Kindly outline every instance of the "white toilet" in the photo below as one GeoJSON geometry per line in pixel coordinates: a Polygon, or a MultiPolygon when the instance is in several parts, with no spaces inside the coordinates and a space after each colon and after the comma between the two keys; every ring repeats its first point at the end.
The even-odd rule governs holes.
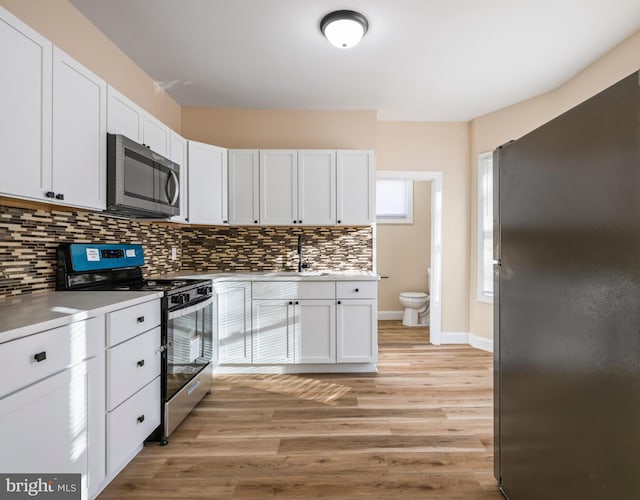
{"type": "MultiPolygon", "coordinates": [[[[404,311],[402,324],[405,326],[425,326],[429,325],[430,296],[429,293],[419,292],[401,292],[399,298],[401,304],[405,309],[404,311]]],[[[427,274],[427,292],[429,291],[430,273],[430,268],[427,274]]]]}

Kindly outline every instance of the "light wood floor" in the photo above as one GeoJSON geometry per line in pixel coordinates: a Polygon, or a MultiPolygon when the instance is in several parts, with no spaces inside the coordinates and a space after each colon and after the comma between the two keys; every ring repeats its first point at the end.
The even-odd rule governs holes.
{"type": "Polygon", "coordinates": [[[395,321],[379,322],[379,373],[363,375],[268,375],[216,376],[212,394],[203,401],[171,437],[170,445],[163,447],[150,443],[105,490],[100,498],[260,499],[273,497],[311,499],[405,499],[472,500],[501,499],[492,472],[492,355],[466,346],[430,346],[427,328],[405,328],[395,321]]]}

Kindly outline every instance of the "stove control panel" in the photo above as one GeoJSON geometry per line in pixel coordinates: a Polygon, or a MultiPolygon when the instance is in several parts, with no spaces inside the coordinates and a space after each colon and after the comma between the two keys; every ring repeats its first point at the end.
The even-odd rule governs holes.
{"type": "Polygon", "coordinates": [[[139,267],[144,265],[144,257],[142,245],[138,244],[81,244],[73,243],[59,247],[59,251],[65,253],[65,260],[71,264],[71,269],[76,272],[109,270],[132,267],[139,267]]]}

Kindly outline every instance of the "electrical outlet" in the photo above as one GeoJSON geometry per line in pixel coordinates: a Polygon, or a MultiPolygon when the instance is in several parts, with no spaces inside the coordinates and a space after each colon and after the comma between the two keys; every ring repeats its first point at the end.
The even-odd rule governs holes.
{"type": "Polygon", "coordinates": [[[176,247],[172,247],[171,250],[171,260],[174,261],[177,259],[177,249],[176,247]]]}

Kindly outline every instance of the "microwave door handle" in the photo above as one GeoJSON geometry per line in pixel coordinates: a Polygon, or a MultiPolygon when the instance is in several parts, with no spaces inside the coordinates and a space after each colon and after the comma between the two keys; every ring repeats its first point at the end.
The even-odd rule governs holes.
{"type": "Polygon", "coordinates": [[[165,188],[168,200],[170,198],[170,205],[174,205],[179,195],[180,187],[179,181],[177,175],[173,170],[169,170],[170,176],[167,181],[165,188]],[[172,198],[169,188],[170,181],[172,178],[174,182],[176,187],[176,188],[172,198]]]}

